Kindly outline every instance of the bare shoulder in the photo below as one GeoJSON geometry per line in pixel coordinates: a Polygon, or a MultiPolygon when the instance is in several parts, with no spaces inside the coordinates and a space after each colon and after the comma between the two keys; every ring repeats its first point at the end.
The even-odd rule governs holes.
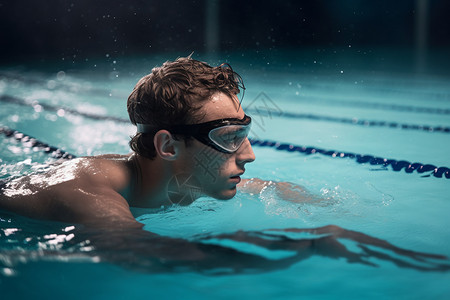
{"type": "Polygon", "coordinates": [[[87,179],[93,183],[109,186],[115,190],[119,190],[129,183],[130,171],[129,156],[123,155],[104,155],[100,156],[97,156],[81,158],[74,170],[75,171],[74,178],[87,179]]]}
{"type": "Polygon", "coordinates": [[[126,184],[129,174],[127,166],[127,156],[107,155],[103,156],[82,157],[63,162],[50,166],[45,172],[32,174],[20,178],[15,182],[27,185],[35,190],[44,189],[50,189],[62,185],[67,185],[82,186],[85,184],[92,187],[99,186],[109,186],[114,189],[120,189],[122,185],[126,184]]]}
{"type": "Polygon", "coordinates": [[[129,219],[131,215],[126,200],[117,192],[126,185],[130,176],[128,169],[127,156],[101,156],[78,158],[52,166],[44,173],[31,174],[11,181],[4,186],[0,200],[0,208],[10,210],[31,217],[72,222],[83,222],[90,219],[114,215],[118,218],[129,219]]]}

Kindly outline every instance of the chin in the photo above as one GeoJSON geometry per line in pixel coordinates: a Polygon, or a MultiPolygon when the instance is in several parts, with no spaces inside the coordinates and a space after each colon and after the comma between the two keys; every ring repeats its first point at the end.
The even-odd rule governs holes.
{"type": "Polygon", "coordinates": [[[213,195],[213,197],[219,200],[229,200],[233,198],[236,194],[236,188],[232,188],[232,189],[220,191],[220,192],[213,195]]]}

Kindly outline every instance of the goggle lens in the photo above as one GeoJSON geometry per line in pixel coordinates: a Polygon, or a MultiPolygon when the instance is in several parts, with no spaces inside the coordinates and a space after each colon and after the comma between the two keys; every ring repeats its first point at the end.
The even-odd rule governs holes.
{"type": "Polygon", "coordinates": [[[246,125],[228,125],[216,128],[211,130],[208,135],[210,140],[219,147],[224,150],[231,153],[237,151],[243,143],[247,137],[251,128],[250,124],[246,125]]]}

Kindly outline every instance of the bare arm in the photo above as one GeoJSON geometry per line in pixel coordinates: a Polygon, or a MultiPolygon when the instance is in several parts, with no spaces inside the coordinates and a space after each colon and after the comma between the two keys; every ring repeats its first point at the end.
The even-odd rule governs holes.
{"type": "Polygon", "coordinates": [[[247,193],[254,194],[259,194],[265,189],[270,188],[274,188],[278,196],[284,200],[293,202],[298,203],[307,202],[309,203],[322,201],[317,197],[310,193],[304,188],[298,185],[288,182],[282,182],[268,181],[262,180],[258,178],[252,178],[250,179],[243,179],[239,185],[240,190],[247,193]]]}

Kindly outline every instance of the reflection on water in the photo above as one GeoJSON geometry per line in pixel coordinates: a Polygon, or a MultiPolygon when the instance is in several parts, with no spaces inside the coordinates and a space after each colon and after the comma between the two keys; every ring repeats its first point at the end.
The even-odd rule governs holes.
{"type": "MultiPolygon", "coordinates": [[[[11,277],[16,282],[34,282],[38,276],[55,266],[64,272],[54,278],[64,286],[66,277],[74,279],[74,285],[82,282],[84,271],[74,272],[75,267],[95,266],[101,275],[115,282],[124,280],[117,272],[110,272],[112,266],[121,266],[130,279],[126,284],[138,277],[136,270],[146,273],[170,273],[170,279],[178,272],[209,274],[230,274],[285,270],[264,275],[269,282],[288,282],[295,292],[301,286],[315,286],[325,276],[334,276],[347,279],[337,282],[349,291],[353,291],[356,279],[361,285],[374,286],[372,278],[385,278],[386,272],[393,273],[391,285],[401,286],[404,282],[398,278],[412,278],[425,285],[447,281],[449,261],[439,256],[413,251],[430,252],[448,255],[446,238],[447,187],[444,182],[381,170],[375,172],[373,166],[313,155],[304,155],[255,147],[257,162],[247,169],[248,175],[270,180],[289,181],[308,187],[311,193],[322,199],[319,203],[295,203],[283,201],[270,186],[260,194],[250,196],[239,192],[232,201],[220,202],[205,197],[186,207],[176,206],[153,211],[139,211],[137,219],[145,225],[146,234],[122,231],[118,229],[90,230],[78,225],[38,221],[0,212],[0,277],[11,277]],[[319,227],[328,224],[335,224],[354,231],[333,227],[309,232],[302,229],[319,227]],[[359,276],[365,272],[376,275],[363,281],[359,276]],[[437,271],[430,275],[418,271],[437,271]],[[300,280],[297,271],[303,272],[300,280]]],[[[415,124],[446,128],[449,95],[447,81],[434,77],[415,77],[357,72],[346,67],[323,63],[320,70],[308,70],[295,67],[295,62],[281,57],[273,74],[259,65],[243,61],[232,67],[243,70],[248,88],[243,104],[250,104],[261,91],[267,93],[287,115],[268,119],[259,135],[282,142],[364,153],[437,164],[446,163],[444,153],[448,143],[444,131],[404,130],[399,127],[352,125],[364,120],[415,124]]],[[[0,124],[20,130],[76,155],[96,154],[108,152],[127,153],[127,141],[135,128],[117,120],[126,119],[125,100],[135,81],[135,75],[148,70],[148,65],[141,62],[130,68],[135,74],[126,77],[127,70],[121,69],[119,79],[112,73],[103,78],[92,77],[92,71],[42,73],[16,72],[0,79],[0,93],[29,101],[32,105],[21,105],[10,102],[1,102],[0,124]],[[92,119],[75,113],[79,111],[118,119],[92,119]]],[[[33,172],[42,172],[56,159],[14,140],[1,136],[0,180],[33,172]]],[[[262,285],[255,277],[249,277],[249,286],[262,285]]],[[[225,278],[238,287],[232,276],[225,278]]],[[[296,54],[296,62],[304,59],[296,54]]],[[[202,287],[207,284],[201,276],[202,287]]]]}
{"type": "Polygon", "coordinates": [[[98,257],[89,253],[93,250],[88,239],[74,243],[70,242],[75,238],[75,226],[56,222],[46,222],[37,220],[33,220],[6,212],[0,212],[0,269],[2,274],[6,276],[16,276],[20,275],[15,269],[21,265],[39,261],[69,262],[73,263],[80,262],[87,262],[94,263],[100,261],[98,257]]]}
{"type": "Polygon", "coordinates": [[[336,226],[328,226],[310,229],[291,228],[283,229],[274,229],[216,234],[202,234],[191,240],[161,236],[139,229],[126,230],[118,228],[90,228],[59,223],[37,221],[2,213],[0,219],[0,274],[7,276],[21,276],[18,267],[35,262],[82,263],[112,263],[128,269],[149,273],[198,272],[211,275],[264,272],[286,268],[300,261],[316,256],[335,258],[343,258],[346,262],[373,267],[378,266],[379,262],[391,262],[399,267],[424,271],[437,271],[442,272],[450,270],[450,261],[442,255],[417,252],[397,247],[383,240],[354,231],[346,230],[336,226]],[[345,244],[354,243],[353,248],[346,248],[345,244]]]}

